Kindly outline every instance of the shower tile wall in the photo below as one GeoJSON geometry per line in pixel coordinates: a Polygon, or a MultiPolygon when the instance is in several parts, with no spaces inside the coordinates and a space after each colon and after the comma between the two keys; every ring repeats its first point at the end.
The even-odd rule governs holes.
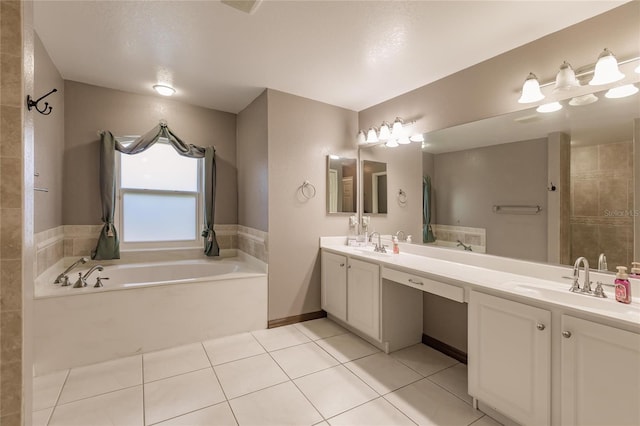
{"type": "Polygon", "coordinates": [[[571,260],[584,255],[592,267],[597,267],[599,253],[606,253],[609,271],[614,271],[617,265],[630,267],[633,255],[633,143],[629,142],[610,143],[592,146],[572,148],[571,155],[571,260]]]}
{"type": "Polygon", "coordinates": [[[22,388],[22,276],[21,272],[22,240],[22,117],[22,35],[21,2],[1,0],[0,5],[0,258],[0,423],[4,426],[21,424],[22,388]]]}

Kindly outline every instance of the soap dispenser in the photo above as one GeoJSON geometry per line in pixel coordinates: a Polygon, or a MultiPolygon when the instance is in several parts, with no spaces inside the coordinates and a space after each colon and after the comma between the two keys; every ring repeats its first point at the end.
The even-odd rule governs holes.
{"type": "Polygon", "coordinates": [[[632,262],[632,265],[631,272],[629,275],[629,277],[634,278],[640,278],[640,262],[632,262]]]}
{"type": "Polygon", "coordinates": [[[617,266],[618,271],[616,275],[615,284],[615,296],[617,301],[623,303],[627,304],[631,303],[631,288],[627,273],[626,272],[627,268],[623,266],[617,266]]]}

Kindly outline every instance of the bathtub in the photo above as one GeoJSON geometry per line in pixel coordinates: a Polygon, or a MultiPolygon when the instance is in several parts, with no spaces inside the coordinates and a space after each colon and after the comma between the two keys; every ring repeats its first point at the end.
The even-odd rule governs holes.
{"type": "MultiPolygon", "coordinates": [[[[105,265],[101,275],[105,287],[94,288],[97,271],[88,279],[89,287],[76,289],[52,284],[51,274],[36,281],[34,305],[34,369],[36,375],[190,343],[267,327],[267,282],[266,265],[247,256],[215,260],[209,259],[105,265]]],[[[77,278],[77,272],[86,272],[87,267],[70,273],[72,284],[77,278]]]]}

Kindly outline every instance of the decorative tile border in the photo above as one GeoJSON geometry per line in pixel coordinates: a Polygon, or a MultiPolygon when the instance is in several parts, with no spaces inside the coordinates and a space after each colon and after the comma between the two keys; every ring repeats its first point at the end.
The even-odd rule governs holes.
{"type": "Polygon", "coordinates": [[[475,251],[482,252],[486,251],[486,229],[482,228],[475,228],[459,226],[445,225],[433,224],[432,228],[437,240],[453,243],[457,243],[458,240],[473,247],[475,251]]]}
{"type": "MultiPolygon", "coordinates": [[[[36,250],[34,269],[36,277],[66,257],[73,257],[90,256],[91,252],[95,247],[103,225],[64,225],[41,232],[34,235],[36,250]]],[[[267,259],[267,249],[268,233],[251,228],[234,224],[215,224],[214,228],[220,248],[224,251],[240,250],[266,263],[267,259]]]]}

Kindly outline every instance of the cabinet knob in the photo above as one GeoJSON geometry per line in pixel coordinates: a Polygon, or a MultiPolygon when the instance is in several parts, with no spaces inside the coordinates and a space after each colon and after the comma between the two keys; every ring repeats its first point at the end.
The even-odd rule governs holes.
{"type": "Polygon", "coordinates": [[[352,269],[350,268],[353,266],[349,265],[347,267],[348,269],[352,269]]]}
{"type": "Polygon", "coordinates": [[[341,263],[340,266],[340,267],[344,267],[345,265],[345,263],[341,263]]]}
{"type": "Polygon", "coordinates": [[[562,334],[563,337],[565,338],[569,338],[573,335],[572,334],[570,331],[563,331],[562,334]]]}
{"type": "Polygon", "coordinates": [[[540,323],[538,323],[536,327],[537,327],[537,329],[541,331],[545,330],[546,326],[544,324],[540,323]]]}

